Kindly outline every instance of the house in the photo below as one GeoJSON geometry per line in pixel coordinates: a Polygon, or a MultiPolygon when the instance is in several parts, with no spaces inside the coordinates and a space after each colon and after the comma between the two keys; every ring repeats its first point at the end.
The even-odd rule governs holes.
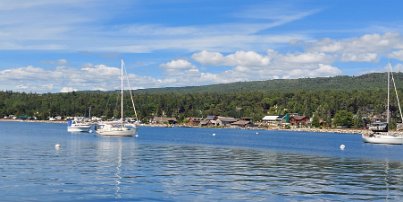
{"type": "Polygon", "coordinates": [[[266,116],[262,118],[262,122],[263,121],[267,123],[273,123],[277,122],[277,118],[280,116],[274,115],[269,115],[271,116],[266,116]]]}
{"type": "Polygon", "coordinates": [[[296,128],[305,127],[309,126],[310,122],[310,121],[309,117],[305,116],[304,116],[295,115],[290,117],[290,125],[293,127],[298,127],[296,128]]]}
{"type": "Polygon", "coordinates": [[[206,126],[210,125],[210,121],[208,120],[201,120],[200,122],[200,126],[206,126]]]}
{"type": "Polygon", "coordinates": [[[218,116],[216,120],[216,125],[219,126],[227,126],[237,121],[238,120],[232,117],[228,117],[218,116]]]}
{"type": "Polygon", "coordinates": [[[262,118],[262,120],[267,126],[271,127],[275,126],[279,126],[282,120],[282,117],[284,116],[274,115],[269,115],[271,116],[266,116],[262,118]]]}
{"type": "Polygon", "coordinates": [[[247,120],[239,120],[230,124],[233,126],[242,127],[252,127],[253,125],[253,123],[251,121],[247,120]]]}
{"type": "Polygon", "coordinates": [[[242,118],[239,120],[244,120],[248,121],[253,122],[253,121],[252,117],[241,117],[242,118]]]}
{"type": "Polygon", "coordinates": [[[208,115],[206,118],[206,120],[216,120],[217,118],[217,116],[215,115],[208,115]]]}
{"type": "Polygon", "coordinates": [[[200,126],[216,126],[217,124],[217,116],[215,115],[208,115],[205,119],[200,121],[200,126]]]}
{"type": "Polygon", "coordinates": [[[177,122],[176,118],[168,117],[153,117],[153,118],[151,122],[153,124],[176,124],[177,122]]]}
{"type": "Polygon", "coordinates": [[[200,125],[202,120],[202,118],[194,117],[191,117],[187,118],[187,125],[196,126],[200,125]]]}

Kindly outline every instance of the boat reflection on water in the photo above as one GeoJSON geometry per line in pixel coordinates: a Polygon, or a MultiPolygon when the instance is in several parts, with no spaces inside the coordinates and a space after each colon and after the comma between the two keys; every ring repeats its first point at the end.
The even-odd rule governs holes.
{"type": "Polygon", "coordinates": [[[109,189],[104,191],[112,195],[110,187],[114,186],[113,191],[114,199],[118,199],[122,198],[122,168],[124,151],[135,151],[135,149],[131,147],[136,143],[132,142],[125,142],[120,138],[115,138],[112,137],[108,138],[103,138],[98,142],[97,147],[97,161],[105,165],[99,168],[104,170],[99,172],[101,172],[104,174],[105,178],[103,183],[108,186],[104,187],[107,188],[109,189]]]}
{"type": "Polygon", "coordinates": [[[122,156],[122,142],[120,141],[119,140],[118,145],[117,161],[116,164],[115,181],[115,197],[116,199],[121,198],[120,189],[121,180],[122,178],[120,174],[121,174],[122,156]]]}

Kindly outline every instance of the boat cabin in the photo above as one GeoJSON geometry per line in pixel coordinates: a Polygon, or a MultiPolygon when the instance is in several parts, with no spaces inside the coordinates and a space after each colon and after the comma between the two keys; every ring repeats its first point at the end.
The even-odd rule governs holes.
{"type": "Polygon", "coordinates": [[[371,123],[371,126],[370,124],[369,129],[373,131],[374,132],[388,132],[388,123],[386,122],[382,122],[376,121],[378,122],[371,123]]]}

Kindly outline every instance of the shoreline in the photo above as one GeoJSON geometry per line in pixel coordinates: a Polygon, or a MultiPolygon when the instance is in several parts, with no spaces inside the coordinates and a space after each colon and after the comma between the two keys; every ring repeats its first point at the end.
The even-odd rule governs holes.
{"type": "Polygon", "coordinates": [[[23,122],[38,123],[58,123],[58,124],[62,123],[66,123],[66,121],[58,121],[42,120],[29,120],[13,119],[0,119],[0,122],[23,122]]]}
{"type": "MultiPolygon", "coordinates": [[[[326,133],[352,134],[363,134],[368,133],[368,130],[362,129],[341,129],[333,128],[335,129],[329,128],[324,129],[316,128],[293,128],[289,129],[275,128],[271,128],[251,127],[247,128],[235,127],[202,127],[196,126],[180,125],[176,125],[154,124],[142,124],[139,126],[152,127],[167,127],[165,128],[173,127],[194,128],[215,128],[219,129],[224,128],[232,128],[248,130],[259,130],[280,131],[284,131],[305,132],[326,133]]],[[[0,122],[21,122],[36,123],[40,123],[61,124],[66,123],[66,121],[60,121],[38,120],[31,120],[9,119],[0,119],[0,122]]]]}

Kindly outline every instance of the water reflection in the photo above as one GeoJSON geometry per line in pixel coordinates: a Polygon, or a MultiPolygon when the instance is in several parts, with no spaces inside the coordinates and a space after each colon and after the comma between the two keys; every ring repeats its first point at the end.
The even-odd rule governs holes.
{"type": "MultiPolygon", "coordinates": [[[[252,147],[226,146],[210,144],[201,145],[186,143],[175,134],[171,134],[177,142],[144,141],[140,138],[106,138],[93,135],[70,135],[70,134],[34,136],[27,130],[26,140],[15,138],[16,134],[0,132],[0,194],[4,201],[115,201],[121,200],[128,201],[286,201],[403,201],[403,161],[387,159],[356,158],[346,155],[309,155],[298,150],[274,151],[267,149],[257,149],[252,147]],[[54,146],[57,142],[63,146],[59,151],[55,151],[54,146]]],[[[224,137],[224,131],[220,131],[213,141],[224,141],[232,137],[224,137]]],[[[263,142],[249,137],[248,141],[254,144],[263,142]]],[[[309,149],[318,146],[304,144],[309,149]]],[[[200,134],[200,139],[209,142],[200,134]]],[[[346,150],[342,154],[347,154],[352,150],[346,150]]],[[[377,147],[370,147],[377,151],[377,147]]]]}
{"type": "Polygon", "coordinates": [[[313,200],[318,198],[347,200],[351,199],[360,200],[367,200],[402,199],[402,184],[401,180],[403,166],[399,163],[387,163],[389,172],[385,174],[385,165],[381,162],[374,162],[355,160],[268,152],[243,149],[206,147],[198,146],[162,146],[148,145],[146,149],[139,151],[141,156],[139,160],[145,167],[141,168],[147,182],[155,183],[153,187],[160,186],[157,190],[172,196],[184,196],[193,195],[204,200],[220,200],[224,196],[229,200],[265,200],[269,198],[285,197],[297,200],[313,200]],[[389,170],[394,170],[392,175],[389,170]]]}
{"type": "Polygon", "coordinates": [[[115,198],[121,198],[121,196],[119,192],[120,191],[120,187],[119,186],[121,182],[122,177],[120,175],[121,170],[120,169],[122,162],[122,143],[120,140],[118,143],[118,155],[116,167],[115,180],[115,198]]]}
{"type": "MultiPolygon", "coordinates": [[[[123,158],[124,153],[131,155],[132,158],[135,151],[135,142],[124,142],[124,139],[118,138],[101,138],[97,143],[97,149],[96,147],[97,155],[97,162],[104,165],[97,169],[103,169],[103,171],[98,171],[106,176],[105,180],[112,180],[109,182],[103,182],[111,185],[113,181],[114,198],[117,199],[122,198],[121,188],[122,182],[122,168],[124,161],[124,156],[123,158]]],[[[136,160],[133,159],[132,163],[136,160]]]]}

